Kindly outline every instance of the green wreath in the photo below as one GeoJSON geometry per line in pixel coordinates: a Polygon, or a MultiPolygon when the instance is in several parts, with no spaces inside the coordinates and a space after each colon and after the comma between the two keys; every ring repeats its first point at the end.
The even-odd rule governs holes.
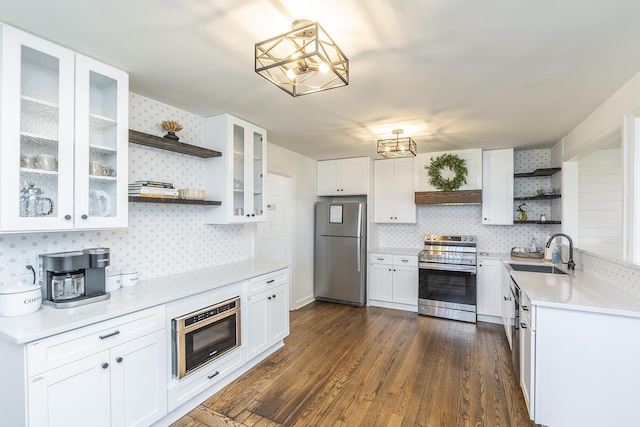
{"type": "Polygon", "coordinates": [[[466,178],[468,173],[465,160],[462,159],[456,155],[450,154],[444,154],[434,159],[435,158],[431,157],[431,163],[424,168],[428,170],[429,180],[429,184],[435,188],[444,191],[453,191],[458,190],[461,186],[467,182],[466,178]],[[442,177],[441,172],[444,167],[447,167],[455,173],[455,177],[450,179],[446,179],[442,177]]]}

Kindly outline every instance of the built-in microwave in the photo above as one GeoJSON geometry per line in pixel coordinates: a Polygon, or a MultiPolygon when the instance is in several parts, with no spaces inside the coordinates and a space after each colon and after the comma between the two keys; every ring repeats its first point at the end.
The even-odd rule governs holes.
{"type": "Polygon", "coordinates": [[[240,307],[240,296],[230,299],[188,314],[172,319],[172,343],[173,375],[178,378],[182,378],[214,361],[223,355],[241,346],[240,307]]]}

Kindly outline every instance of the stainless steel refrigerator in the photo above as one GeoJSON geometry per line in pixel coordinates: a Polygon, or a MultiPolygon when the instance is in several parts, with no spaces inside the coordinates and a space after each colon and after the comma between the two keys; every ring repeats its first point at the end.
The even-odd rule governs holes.
{"type": "Polygon", "coordinates": [[[316,299],[360,306],[365,305],[366,273],[366,203],[330,203],[320,202],[316,204],[315,223],[315,268],[314,295],[316,299]]]}

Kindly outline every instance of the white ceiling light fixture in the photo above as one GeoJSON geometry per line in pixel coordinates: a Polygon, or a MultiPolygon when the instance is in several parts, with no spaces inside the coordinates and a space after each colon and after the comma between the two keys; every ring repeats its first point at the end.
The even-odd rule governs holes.
{"type": "Polygon", "coordinates": [[[377,140],[377,153],[386,158],[396,158],[416,156],[417,150],[417,146],[415,142],[412,138],[408,137],[399,138],[399,135],[403,133],[403,129],[396,129],[391,132],[397,137],[394,139],[377,140]]]}
{"type": "Polygon", "coordinates": [[[349,85],[349,60],[318,23],[307,20],[295,20],[292,25],[292,31],[255,44],[255,71],[262,76],[294,97],[349,85]]]}

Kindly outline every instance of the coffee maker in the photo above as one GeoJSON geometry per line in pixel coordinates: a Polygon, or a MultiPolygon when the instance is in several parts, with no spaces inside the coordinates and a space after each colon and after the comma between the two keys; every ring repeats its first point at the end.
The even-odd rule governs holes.
{"type": "Polygon", "coordinates": [[[39,255],[42,298],[42,304],[58,308],[69,308],[108,299],[111,295],[106,292],[105,267],[110,266],[110,248],[89,248],[81,251],[64,252],[39,255]]]}

